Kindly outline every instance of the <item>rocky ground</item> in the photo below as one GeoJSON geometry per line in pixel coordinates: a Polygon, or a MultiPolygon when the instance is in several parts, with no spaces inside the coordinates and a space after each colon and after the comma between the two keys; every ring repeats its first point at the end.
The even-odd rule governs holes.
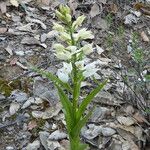
{"type": "MultiPolygon", "coordinates": [[[[150,106],[149,91],[150,87],[149,83],[150,79],[149,57],[150,43],[150,1],[122,0],[70,0],[67,2],[64,0],[24,0],[20,1],[12,0],[0,0],[0,150],[66,150],[68,146],[68,140],[65,128],[65,122],[57,92],[51,81],[28,69],[29,64],[49,71],[55,74],[62,63],[55,58],[52,47],[52,43],[56,42],[55,33],[52,29],[52,22],[57,21],[54,12],[61,3],[69,5],[72,10],[74,19],[83,14],[87,17],[84,26],[92,31],[95,35],[94,44],[95,48],[93,54],[89,56],[88,61],[97,61],[99,64],[99,70],[95,78],[100,81],[109,77],[109,81],[103,91],[98,94],[88,109],[94,105],[96,105],[93,115],[87,124],[82,130],[81,136],[82,140],[89,144],[91,150],[150,150],[150,106]]],[[[89,90],[96,85],[90,79],[82,84],[81,100],[89,90]]]]}

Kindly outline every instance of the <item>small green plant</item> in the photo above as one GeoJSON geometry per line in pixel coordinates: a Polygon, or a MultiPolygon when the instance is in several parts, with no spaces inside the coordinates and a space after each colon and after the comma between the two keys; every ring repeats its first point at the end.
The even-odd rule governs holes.
{"type": "Polygon", "coordinates": [[[109,12],[105,18],[107,22],[107,24],[111,26],[113,22],[113,15],[110,13],[109,12]]]}
{"type": "Polygon", "coordinates": [[[93,39],[94,37],[91,31],[89,31],[85,28],[79,29],[79,28],[86,17],[84,15],[80,16],[74,21],[72,19],[70,7],[66,6],[60,5],[59,10],[56,10],[56,15],[60,23],[54,22],[53,29],[57,32],[59,41],[62,43],[56,43],[52,46],[55,50],[55,54],[57,58],[63,61],[63,66],[60,70],[59,68],[56,76],[48,72],[36,69],[34,70],[43,75],[45,75],[48,79],[52,80],[54,84],[58,91],[59,96],[62,104],[66,122],[66,126],[69,137],[70,145],[70,150],[83,150],[87,148],[87,145],[82,143],[80,140],[80,133],[81,129],[87,122],[91,115],[93,110],[90,110],[86,115],[85,112],[87,107],[92,100],[95,96],[104,86],[107,82],[107,80],[97,85],[97,87],[90,92],[82,101],[79,105],[79,99],[81,86],[81,82],[87,78],[92,76],[96,73],[98,69],[96,67],[96,61],[89,64],[85,64],[85,60],[86,56],[93,52],[93,44],[87,44],[82,46],[81,41],[88,39],[93,39]]]}

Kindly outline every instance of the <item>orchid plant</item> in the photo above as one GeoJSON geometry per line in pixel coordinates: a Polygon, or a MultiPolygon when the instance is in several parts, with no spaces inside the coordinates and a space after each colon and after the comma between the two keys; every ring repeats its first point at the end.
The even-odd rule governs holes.
{"type": "Polygon", "coordinates": [[[92,113],[92,110],[85,114],[86,109],[89,104],[98,92],[103,88],[107,81],[97,85],[98,86],[94,89],[79,103],[81,84],[86,78],[91,77],[96,73],[98,69],[96,67],[96,62],[91,62],[93,63],[86,64],[86,56],[93,52],[93,44],[89,43],[85,45],[81,45],[81,41],[89,39],[93,39],[94,37],[91,31],[89,31],[85,28],[79,29],[86,17],[84,15],[80,16],[74,21],[72,19],[70,7],[66,6],[60,5],[59,9],[56,11],[56,15],[60,23],[53,23],[53,28],[57,33],[57,39],[62,42],[53,44],[53,48],[55,51],[55,56],[59,59],[63,61],[63,67],[60,69],[58,69],[57,75],[54,75],[49,72],[46,72],[41,70],[37,70],[40,74],[44,75],[48,78],[53,81],[54,84],[58,91],[59,96],[62,104],[66,122],[66,126],[69,138],[70,144],[70,150],[85,150],[88,146],[80,141],[80,134],[82,127],[86,124],[92,113]]]}

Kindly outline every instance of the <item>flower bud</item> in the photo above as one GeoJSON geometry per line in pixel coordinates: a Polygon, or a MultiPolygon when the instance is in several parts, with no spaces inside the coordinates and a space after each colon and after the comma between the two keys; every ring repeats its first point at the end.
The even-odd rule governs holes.
{"type": "Polygon", "coordinates": [[[59,52],[55,54],[58,59],[63,60],[67,60],[71,59],[71,55],[72,56],[70,52],[64,51],[66,52],[59,52]]]}
{"type": "Polygon", "coordinates": [[[62,44],[57,44],[59,43],[55,44],[54,43],[53,47],[56,51],[58,54],[58,52],[62,52],[66,49],[65,48],[62,44]]]}
{"type": "Polygon", "coordinates": [[[53,25],[53,29],[59,32],[64,32],[65,30],[65,28],[61,25],[57,23],[53,23],[54,27],[53,25]]]}
{"type": "Polygon", "coordinates": [[[87,30],[88,29],[84,28],[80,30],[79,30],[77,34],[77,40],[80,39],[93,39],[95,37],[93,36],[91,31],[87,31],[87,30]]]}
{"type": "Polygon", "coordinates": [[[55,13],[59,20],[63,21],[64,23],[65,20],[64,15],[60,12],[57,10],[56,9],[55,13]]]}
{"type": "Polygon", "coordinates": [[[62,41],[66,41],[71,40],[71,38],[69,34],[65,32],[61,32],[59,37],[62,41]]]}
{"type": "Polygon", "coordinates": [[[68,23],[71,22],[72,18],[70,14],[66,14],[66,18],[65,18],[68,23]]]}
{"type": "Polygon", "coordinates": [[[83,15],[81,16],[80,16],[76,19],[77,20],[73,22],[73,28],[75,28],[76,29],[79,25],[80,27],[86,17],[83,15]]]}

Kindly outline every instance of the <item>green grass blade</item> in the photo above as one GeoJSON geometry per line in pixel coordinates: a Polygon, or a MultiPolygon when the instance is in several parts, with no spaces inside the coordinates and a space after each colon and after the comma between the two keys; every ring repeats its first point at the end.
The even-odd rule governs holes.
{"type": "Polygon", "coordinates": [[[85,111],[88,105],[96,95],[96,93],[97,95],[99,91],[101,91],[106,84],[107,82],[107,80],[104,81],[104,82],[98,85],[98,87],[97,87],[88,95],[87,96],[85,99],[84,98],[81,104],[77,113],[78,113],[77,116],[77,120],[81,120],[80,119],[82,115],[85,111]]]}

